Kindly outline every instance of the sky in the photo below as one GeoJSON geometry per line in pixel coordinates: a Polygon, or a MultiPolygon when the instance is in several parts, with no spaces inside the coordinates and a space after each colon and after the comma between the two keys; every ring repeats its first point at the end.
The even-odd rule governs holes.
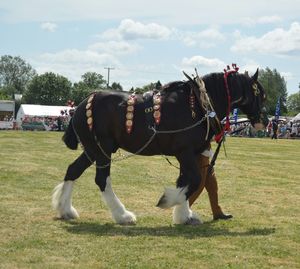
{"type": "Polygon", "coordinates": [[[117,81],[126,90],[160,80],[162,84],[172,81],[184,79],[182,71],[193,74],[195,67],[201,76],[213,72],[222,72],[226,66],[236,62],[242,72],[246,70],[251,74],[258,68],[266,68],[277,69],[287,82],[288,94],[297,93],[300,80],[300,0],[255,0],[249,1],[243,0],[235,1],[211,0],[207,1],[193,0],[178,1],[164,0],[157,1],[125,0],[0,0],[0,55],[20,56],[26,61],[40,74],[51,71],[65,76],[73,82],[79,81],[84,73],[90,71],[102,74],[107,81],[108,75],[108,66],[110,69],[110,84],[117,81]]]}

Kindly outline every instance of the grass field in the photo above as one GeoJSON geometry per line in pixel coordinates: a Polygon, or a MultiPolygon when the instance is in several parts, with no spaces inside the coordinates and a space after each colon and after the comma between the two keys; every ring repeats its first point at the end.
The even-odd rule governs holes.
{"type": "Polygon", "coordinates": [[[286,140],[228,138],[226,143],[227,159],[222,149],[216,165],[220,194],[220,202],[225,212],[233,214],[234,218],[226,221],[212,221],[207,194],[203,193],[193,208],[202,218],[205,224],[195,227],[172,225],[172,210],[162,210],[154,207],[165,187],[174,185],[178,172],[161,157],[135,157],[112,164],[112,178],[114,190],[128,209],[136,213],[138,220],[137,225],[126,227],[114,224],[100,197],[98,189],[94,182],[95,169],[91,167],[81,177],[76,184],[73,195],[73,203],[80,215],[80,219],[68,222],[55,219],[55,213],[51,207],[51,193],[53,188],[62,181],[67,167],[81,152],[68,150],[61,141],[61,133],[47,132],[0,131],[0,138],[0,239],[0,268],[244,268],[300,268],[300,141],[286,140]]]}

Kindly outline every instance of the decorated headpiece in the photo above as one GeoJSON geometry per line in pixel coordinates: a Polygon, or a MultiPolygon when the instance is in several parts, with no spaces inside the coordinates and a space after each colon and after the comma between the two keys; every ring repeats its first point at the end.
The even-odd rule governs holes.
{"type": "Polygon", "coordinates": [[[237,73],[239,69],[236,64],[232,63],[232,70],[231,68],[228,64],[227,67],[227,69],[224,69],[224,76],[228,77],[229,75],[233,73],[237,73]]]}

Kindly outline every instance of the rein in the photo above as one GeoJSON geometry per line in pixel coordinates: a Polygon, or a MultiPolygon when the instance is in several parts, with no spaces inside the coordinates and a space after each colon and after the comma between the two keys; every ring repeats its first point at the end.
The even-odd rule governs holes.
{"type": "MultiPolygon", "coordinates": [[[[219,142],[218,143],[217,141],[218,145],[211,160],[209,165],[208,166],[208,172],[206,173],[211,173],[213,172],[213,168],[214,166],[219,153],[222,142],[223,144],[226,158],[227,156],[225,146],[225,133],[224,133],[221,138],[219,142]]],[[[231,135],[237,133],[245,129],[247,127],[245,126],[231,132],[228,133],[231,135]]]]}
{"type": "MultiPolygon", "coordinates": [[[[225,156],[227,156],[225,146],[225,132],[221,137],[219,142],[217,143],[218,145],[211,160],[209,165],[208,166],[208,172],[206,173],[212,173],[213,169],[214,166],[218,156],[220,149],[220,148],[222,144],[223,143],[225,154],[225,156]]],[[[237,133],[245,129],[247,127],[245,126],[230,132],[229,134],[231,135],[235,133],[237,133]]],[[[176,167],[174,168],[180,169],[180,168],[172,163],[168,158],[169,157],[163,156],[170,165],[171,166],[176,167]]]]}

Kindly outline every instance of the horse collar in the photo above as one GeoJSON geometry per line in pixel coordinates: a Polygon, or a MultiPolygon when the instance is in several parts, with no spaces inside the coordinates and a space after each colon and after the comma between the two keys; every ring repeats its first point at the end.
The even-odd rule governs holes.
{"type": "Polygon", "coordinates": [[[130,134],[132,130],[133,124],[134,110],[134,106],[136,102],[136,97],[134,93],[130,95],[127,101],[127,105],[126,120],[125,124],[126,130],[127,133],[130,134]]]}
{"type": "Polygon", "coordinates": [[[93,105],[93,101],[96,94],[95,92],[93,93],[89,96],[89,97],[87,101],[86,107],[86,111],[87,123],[89,130],[92,131],[93,127],[93,116],[92,111],[93,105]]]}
{"type": "MultiPolygon", "coordinates": [[[[161,116],[161,96],[160,92],[153,93],[153,91],[149,92],[145,92],[143,96],[145,108],[144,110],[146,117],[147,122],[150,127],[156,126],[160,124],[161,116]]],[[[135,111],[136,98],[135,94],[133,94],[128,97],[127,104],[126,120],[125,125],[126,131],[129,135],[132,132],[134,115],[135,111]]]]}

